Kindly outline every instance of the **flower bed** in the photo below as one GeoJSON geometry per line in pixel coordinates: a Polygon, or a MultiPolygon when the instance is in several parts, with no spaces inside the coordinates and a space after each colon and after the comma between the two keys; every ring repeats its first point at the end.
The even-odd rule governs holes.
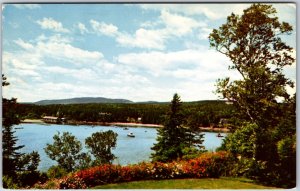
{"type": "Polygon", "coordinates": [[[69,189],[84,188],[111,183],[124,182],[142,180],[162,179],[185,178],[196,178],[215,177],[219,177],[226,170],[226,166],[230,158],[229,154],[225,152],[217,152],[215,153],[207,153],[203,154],[197,158],[186,161],[179,161],[168,163],[162,163],[158,162],[150,163],[142,163],[134,165],[123,166],[117,165],[112,165],[108,164],[94,167],[84,170],[75,173],[65,178],[60,181],[60,188],[69,189]]]}

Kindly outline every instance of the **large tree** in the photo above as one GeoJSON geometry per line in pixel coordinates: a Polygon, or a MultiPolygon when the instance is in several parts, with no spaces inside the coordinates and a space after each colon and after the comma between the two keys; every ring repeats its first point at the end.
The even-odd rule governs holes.
{"type": "MultiPolygon", "coordinates": [[[[236,69],[241,75],[241,80],[232,81],[228,78],[219,80],[217,86],[217,92],[222,94],[224,98],[234,102],[238,107],[240,111],[240,117],[251,121],[259,126],[258,131],[263,131],[258,133],[263,133],[269,128],[279,123],[280,105],[277,101],[279,99],[289,99],[290,97],[286,90],[286,86],[293,86],[293,82],[285,77],[282,71],[284,66],[291,65],[295,59],[290,55],[292,48],[284,43],[279,36],[284,34],[288,34],[292,31],[292,27],[287,22],[280,23],[275,15],[276,11],[271,5],[258,4],[254,4],[249,8],[244,10],[244,14],[240,16],[232,14],[227,18],[227,22],[218,29],[214,29],[209,38],[211,47],[214,47],[216,50],[229,57],[233,65],[229,68],[236,69]]],[[[255,157],[260,157],[265,154],[257,152],[255,157]]]]}
{"type": "MultiPolygon", "coordinates": [[[[258,127],[252,129],[253,142],[252,157],[257,161],[261,161],[269,167],[276,164],[278,158],[276,149],[276,145],[279,140],[284,138],[284,134],[280,137],[274,138],[274,133],[281,123],[285,112],[283,105],[291,100],[291,96],[286,91],[287,86],[294,87],[293,82],[284,76],[283,71],[285,66],[292,65],[295,60],[291,55],[293,48],[289,46],[281,40],[281,36],[290,34],[292,31],[292,26],[285,22],[280,22],[276,16],[276,9],[270,5],[264,4],[253,4],[249,8],[245,9],[243,15],[240,16],[232,13],[227,19],[227,22],[218,29],[214,29],[209,36],[210,45],[219,52],[225,55],[231,60],[232,64],[229,68],[236,70],[240,73],[240,80],[231,81],[230,78],[219,79],[217,85],[217,93],[220,93],[225,98],[233,102],[237,107],[239,114],[237,118],[241,121],[245,121],[249,124],[241,124],[240,128],[258,127]]],[[[285,130],[291,131],[292,135],[295,130],[295,126],[285,130]]]]}

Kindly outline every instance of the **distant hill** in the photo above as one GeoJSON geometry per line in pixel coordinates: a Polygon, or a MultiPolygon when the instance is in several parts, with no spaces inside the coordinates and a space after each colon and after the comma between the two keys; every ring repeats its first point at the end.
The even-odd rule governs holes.
{"type": "Polygon", "coordinates": [[[41,105],[61,104],[78,104],[95,103],[133,103],[132,101],[124,99],[114,99],[99,97],[82,97],[78,98],[63,99],[49,100],[43,100],[36,102],[32,103],[34,104],[41,105]]]}
{"type": "MultiPolygon", "coordinates": [[[[62,104],[79,104],[98,103],[122,103],[141,104],[169,104],[170,102],[149,101],[134,102],[130,100],[124,99],[115,99],[100,97],[79,97],[79,98],[59,99],[47,100],[43,100],[31,103],[25,103],[25,102],[22,104],[30,104],[43,105],[62,104]]],[[[221,100],[202,100],[198,101],[191,101],[185,102],[183,103],[190,104],[200,104],[219,103],[224,103],[227,101],[221,100]]]]}

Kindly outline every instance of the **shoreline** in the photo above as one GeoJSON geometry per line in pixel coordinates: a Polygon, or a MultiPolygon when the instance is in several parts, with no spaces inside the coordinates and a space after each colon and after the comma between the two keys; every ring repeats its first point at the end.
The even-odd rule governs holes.
{"type": "MultiPolygon", "coordinates": [[[[136,127],[155,128],[159,128],[163,127],[163,125],[155,124],[146,124],[140,123],[114,122],[96,122],[78,121],[69,121],[65,123],[62,124],[71,125],[86,125],[95,126],[99,125],[104,126],[108,126],[127,127],[136,127]]],[[[208,132],[225,133],[229,133],[230,131],[231,130],[226,128],[208,127],[199,127],[200,130],[204,132],[208,132]]],[[[48,124],[50,123],[45,123],[43,120],[39,119],[26,119],[20,122],[22,123],[26,123],[43,124],[48,124]]]]}

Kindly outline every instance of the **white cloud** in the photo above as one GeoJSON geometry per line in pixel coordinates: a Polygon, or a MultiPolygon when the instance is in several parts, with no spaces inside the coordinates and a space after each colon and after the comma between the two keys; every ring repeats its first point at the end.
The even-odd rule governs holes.
{"type": "Polygon", "coordinates": [[[199,82],[203,83],[210,82],[214,81],[222,76],[228,76],[233,79],[237,79],[241,76],[235,71],[228,71],[228,66],[230,62],[228,58],[215,51],[207,50],[203,49],[189,49],[180,51],[172,52],[161,52],[155,51],[149,52],[137,53],[123,54],[118,56],[117,61],[122,64],[128,66],[138,68],[142,70],[147,71],[151,76],[156,77],[167,77],[175,81],[179,80],[199,82]]]}
{"type": "Polygon", "coordinates": [[[42,20],[38,20],[36,23],[40,25],[42,29],[47,29],[52,30],[56,32],[61,32],[66,33],[70,32],[69,30],[63,27],[62,23],[54,20],[55,19],[49,18],[43,18],[42,20]]]}
{"type": "Polygon", "coordinates": [[[24,49],[29,50],[34,48],[34,46],[32,44],[24,42],[22,39],[19,39],[14,41],[16,44],[24,49]]]}
{"type": "Polygon", "coordinates": [[[187,17],[177,14],[173,14],[167,11],[162,10],[160,15],[159,20],[154,23],[148,22],[150,23],[142,23],[142,26],[145,26],[145,28],[140,28],[136,30],[135,34],[131,35],[126,33],[118,33],[116,40],[121,46],[137,47],[140,48],[151,49],[164,50],[166,45],[166,41],[174,37],[182,37],[191,34],[195,29],[204,27],[207,25],[203,22],[199,22],[191,18],[187,17]],[[162,26],[155,29],[145,29],[148,28],[152,28],[157,25],[159,22],[162,26]]]}
{"type": "Polygon", "coordinates": [[[176,92],[182,95],[182,100],[187,101],[192,101],[204,99],[217,99],[219,96],[214,94],[216,80],[227,76],[234,80],[241,78],[237,71],[228,71],[228,66],[230,62],[228,58],[217,52],[212,50],[208,50],[203,47],[197,47],[197,49],[190,49],[172,52],[160,52],[156,51],[139,53],[124,54],[119,56],[117,60],[124,65],[137,68],[146,71],[150,74],[152,81],[151,81],[154,85],[150,84],[147,88],[140,89],[145,92],[144,95],[157,100],[169,101],[173,94],[176,92]],[[158,80],[157,84],[154,83],[153,78],[158,80]],[[165,81],[166,77],[168,82],[165,81]]]}
{"type": "Polygon", "coordinates": [[[6,73],[14,73],[15,76],[27,76],[34,77],[39,80],[46,71],[55,73],[72,75],[74,77],[80,73],[86,75],[83,78],[88,76],[95,77],[92,70],[86,69],[78,70],[60,67],[61,66],[55,66],[54,63],[60,64],[61,63],[66,63],[70,66],[85,67],[88,65],[93,66],[98,64],[108,67],[107,63],[103,62],[103,55],[101,52],[93,51],[89,51],[78,48],[71,45],[68,40],[58,35],[53,36],[48,38],[43,35],[36,38],[34,43],[25,42],[21,39],[15,40],[15,44],[22,48],[13,52],[3,52],[3,68],[6,73]]]}
{"type": "Polygon", "coordinates": [[[56,35],[49,37],[42,35],[33,40],[29,41],[25,41],[21,39],[13,41],[19,48],[15,49],[13,53],[4,51],[3,56],[3,68],[4,72],[9,77],[14,76],[13,89],[8,88],[5,92],[5,97],[19,97],[21,101],[37,101],[43,99],[66,98],[82,96],[95,96],[114,97],[117,95],[125,95],[118,97],[127,98],[127,94],[134,98],[133,92],[150,84],[150,81],[145,77],[137,73],[133,72],[132,68],[122,65],[117,66],[105,60],[103,54],[97,51],[88,51],[71,45],[71,40],[60,35],[56,35]]]}
{"type": "Polygon", "coordinates": [[[171,14],[170,12],[163,10],[160,17],[163,22],[164,23],[169,34],[171,34],[175,36],[180,36],[185,35],[192,32],[194,28],[207,26],[205,25],[207,24],[199,22],[191,18],[183,16],[176,14],[171,14]]]}
{"type": "Polygon", "coordinates": [[[60,35],[56,35],[49,37],[48,38],[43,35],[37,38],[37,42],[35,44],[31,44],[31,46],[34,46],[34,50],[28,49],[26,50],[31,53],[32,56],[37,55],[35,56],[46,57],[51,57],[52,59],[61,60],[68,62],[75,65],[89,64],[92,60],[98,61],[102,59],[103,59],[103,55],[101,52],[95,51],[90,51],[84,50],[80,48],[75,47],[70,44],[70,39],[65,38],[60,35]]]}
{"type": "Polygon", "coordinates": [[[111,24],[107,24],[103,22],[99,22],[94,20],[90,20],[90,23],[94,31],[99,34],[103,34],[109,36],[114,36],[118,34],[118,27],[114,26],[116,25],[111,24]]]}
{"type": "Polygon", "coordinates": [[[156,49],[163,50],[165,47],[165,41],[167,37],[166,31],[162,30],[148,30],[141,28],[136,31],[134,35],[132,35],[125,33],[119,34],[116,40],[121,46],[125,46],[149,49],[156,49]]]}
{"type": "Polygon", "coordinates": [[[220,4],[193,3],[194,4],[144,4],[140,5],[143,9],[148,10],[155,10],[160,11],[165,10],[179,13],[187,15],[204,15],[209,19],[214,20],[221,19],[225,18],[233,12],[236,14],[241,14],[245,8],[249,7],[251,5],[249,4],[240,3],[232,4],[222,4],[222,6],[220,6],[220,4]]]}
{"type": "Polygon", "coordinates": [[[19,9],[34,9],[42,7],[41,6],[37,4],[15,4],[12,6],[14,6],[19,9]]]}
{"type": "Polygon", "coordinates": [[[84,34],[89,32],[87,28],[86,29],[85,25],[79,22],[77,25],[78,29],[79,29],[81,34],[84,34]]]}

